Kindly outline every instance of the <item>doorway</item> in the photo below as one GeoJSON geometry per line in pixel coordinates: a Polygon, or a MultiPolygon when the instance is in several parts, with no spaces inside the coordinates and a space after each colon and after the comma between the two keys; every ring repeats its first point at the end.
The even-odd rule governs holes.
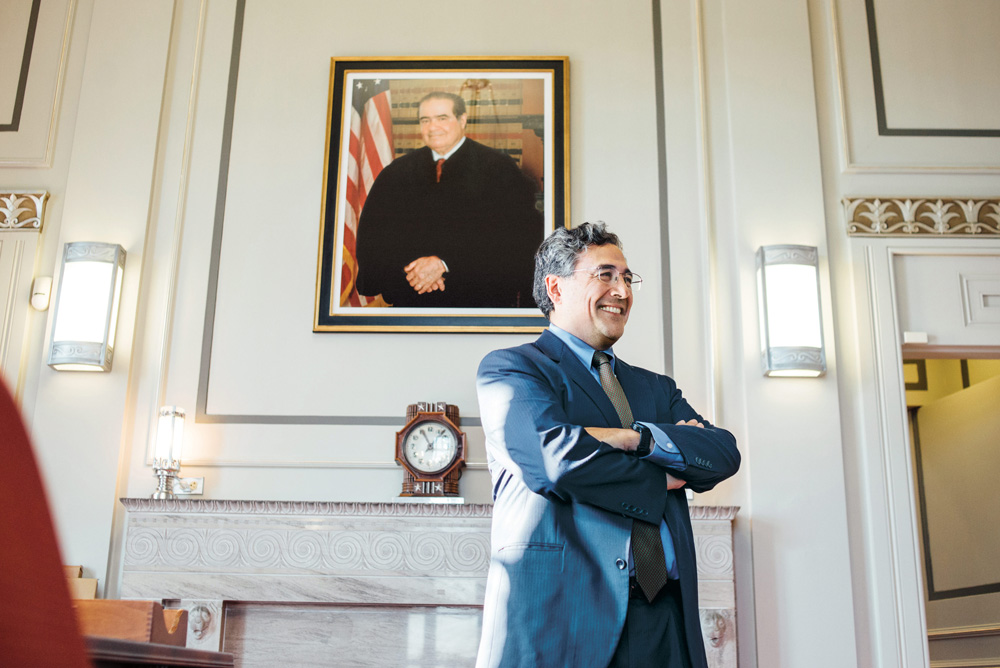
{"type": "Polygon", "coordinates": [[[904,354],[903,370],[924,581],[924,598],[930,658],[933,666],[991,666],[1000,663],[1000,477],[1000,355],[989,358],[948,357],[907,359],[904,354]]]}

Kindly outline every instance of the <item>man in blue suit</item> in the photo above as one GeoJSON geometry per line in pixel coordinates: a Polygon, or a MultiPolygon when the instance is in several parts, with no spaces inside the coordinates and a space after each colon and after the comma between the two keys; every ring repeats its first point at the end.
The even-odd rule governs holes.
{"type": "Polygon", "coordinates": [[[712,425],[690,407],[671,378],[631,366],[614,356],[612,346],[622,335],[641,279],[628,268],[618,237],[599,224],[586,223],[573,230],[558,229],[542,243],[535,257],[534,298],[551,324],[535,343],[489,353],[479,367],[477,385],[494,496],[491,558],[477,668],[505,667],[630,668],[706,668],[706,660],[699,619],[695,551],[685,490],[706,491],[738,471],[740,457],[733,435],[712,425]]]}

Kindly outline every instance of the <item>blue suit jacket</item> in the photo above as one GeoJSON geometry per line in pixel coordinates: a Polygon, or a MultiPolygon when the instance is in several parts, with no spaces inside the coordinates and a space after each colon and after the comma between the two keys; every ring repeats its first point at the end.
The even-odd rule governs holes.
{"type": "MultiPolygon", "coordinates": [[[[627,548],[633,519],[655,522],[664,517],[674,540],[682,593],[686,635],[694,668],[706,666],[698,611],[695,552],[685,491],[668,491],[664,469],[609,446],[586,434],[585,427],[620,427],[619,417],[600,384],[558,338],[546,330],[535,343],[489,353],[479,367],[477,386],[494,496],[491,557],[477,667],[518,666],[606,668],[617,645],[625,620],[628,598],[627,548]]],[[[704,491],[737,472],[740,458],[733,435],[708,423],[689,406],[671,378],[630,366],[618,357],[615,372],[627,396],[635,419],[657,424],[675,443],[688,464],[681,477],[693,491],[704,491]],[[705,423],[705,428],[675,425],[693,418],[705,423]]]]}

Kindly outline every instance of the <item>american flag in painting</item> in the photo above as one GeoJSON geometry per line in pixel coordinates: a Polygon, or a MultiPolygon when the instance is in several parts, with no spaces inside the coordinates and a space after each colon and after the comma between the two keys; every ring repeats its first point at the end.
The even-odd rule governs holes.
{"type": "Polygon", "coordinates": [[[353,86],[346,193],[347,207],[344,231],[340,302],[342,306],[364,306],[376,300],[358,294],[355,285],[357,273],[356,248],[356,237],[360,215],[368,193],[378,174],[394,157],[389,81],[384,79],[355,80],[353,86]]]}

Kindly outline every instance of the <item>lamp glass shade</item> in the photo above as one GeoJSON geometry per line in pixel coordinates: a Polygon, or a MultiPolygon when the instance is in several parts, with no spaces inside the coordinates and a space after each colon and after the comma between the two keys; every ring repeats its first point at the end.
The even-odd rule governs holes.
{"type": "Polygon", "coordinates": [[[157,432],[154,451],[154,461],[168,466],[173,462],[181,462],[185,410],[174,406],[165,406],[160,408],[158,417],[157,432]]]}
{"type": "Polygon", "coordinates": [[[65,245],[53,318],[53,327],[48,364],[56,370],[110,371],[113,358],[114,340],[124,272],[125,252],[120,245],[94,242],[74,242],[65,245]]]}
{"type": "Polygon", "coordinates": [[[825,374],[826,366],[822,329],[818,266],[818,251],[815,247],[791,245],[763,246],[757,251],[757,278],[762,368],[765,376],[816,377],[825,374]]]}

